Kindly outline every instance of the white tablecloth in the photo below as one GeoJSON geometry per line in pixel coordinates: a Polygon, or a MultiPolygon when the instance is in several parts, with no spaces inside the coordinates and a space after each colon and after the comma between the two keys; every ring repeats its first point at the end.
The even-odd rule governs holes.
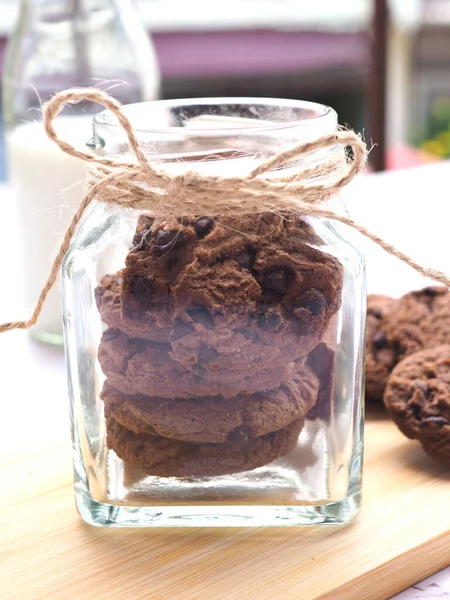
{"type": "MultiPolygon", "coordinates": [[[[347,189],[344,196],[352,216],[362,224],[394,243],[417,260],[450,273],[450,265],[448,225],[450,218],[450,204],[447,199],[450,180],[450,162],[425,167],[383,174],[362,176],[347,189]]],[[[69,431],[63,354],[61,350],[32,342],[24,332],[11,332],[0,337],[0,398],[16,398],[11,410],[11,418],[21,419],[21,436],[7,436],[8,423],[0,419],[0,444],[7,442],[10,451],[20,453],[21,437],[27,434],[29,442],[36,440],[38,448],[44,436],[46,445],[68,437],[69,431]],[[25,401],[27,418],[23,419],[25,401]]],[[[2,283],[0,301],[0,321],[25,318],[24,307],[21,301],[20,268],[14,250],[19,244],[27,244],[20,237],[13,200],[7,186],[0,186],[0,270],[2,283]]],[[[426,280],[406,266],[386,254],[359,234],[348,231],[366,255],[369,291],[397,295],[426,284],[426,280]]],[[[396,596],[396,600],[438,599],[450,596],[450,567],[396,596]]]]}

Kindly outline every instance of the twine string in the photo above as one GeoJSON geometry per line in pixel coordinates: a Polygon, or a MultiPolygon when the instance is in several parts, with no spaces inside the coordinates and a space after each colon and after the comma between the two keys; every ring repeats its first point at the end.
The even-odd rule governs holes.
{"type": "Polygon", "coordinates": [[[287,214],[294,212],[304,215],[338,221],[353,228],[426,277],[450,287],[450,278],[445,273],[422,266],[375,234],[346,216],[328,209],[325,204],[356,176],[366,166],[367,150],[362,138],[352,131],[338,131],[315,140],[300,143],[267,159],[243,177],[227,177],[190,171],[179,174],[173,174],[158,167],[147,158],[137,138],[132,125],[118,101],[100,90],[88,88],[67,90],[56,94],[43,108],[43,124],[48,137],[65,153],[87,163],[89,176],[87,192],[70,222],[51,267],[50,273],[40,293],[30,319],[0,324],[0,333],[16,329],[28,329],[37,322],[48,294],[56,282],[62,263],[77,228],[86,210],[94,199],[109,204],[163,216],[174,216],[222,214],[239,215],[268,212],[287,214]],[[67,104],[86,100],[101,104],[115,116],[125,133],[136,160],[126,161],[111,159],[77,149],[57,135],[53,121],[67,104]],[[300,169],[294,176],[272,178],[268,172],[290,166],[293,160],[332,147],[352,148],[353,160],[342,160],[342,152],[326,164],[322,163],[307,169],[300,169]]]}

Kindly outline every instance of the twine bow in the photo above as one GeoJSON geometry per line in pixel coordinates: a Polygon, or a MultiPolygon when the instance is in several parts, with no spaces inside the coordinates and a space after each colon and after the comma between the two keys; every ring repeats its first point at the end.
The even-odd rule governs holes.
{"type": "Polygon", "coordinates": [[[47,295],[55,283],[64,257],[68,250],[75,231],[84,213],[93,200],[159,215],[247,214],[252,213],[275,212],[283,214],[297,212],[305,216],[319,217],[344,223],[366,236],[390,254],[398,258],[426,277],[450,287],[450,278],[442,272],[421,266],[403,253],[348,217],[328,209],[324,205],[329,198],[335,195],[364,168],[367,155],[366,145],[354,131],[339,131],[309,142],[303,142],[264,161],[244,177],[227,177],[189,172],[177,175],[159,168],[146,157],[138,141],[130,121],[124,113],[119,102],[99,89],[69,89],[57,94],[43,107],[43,123],[47,135],[62,151],[87,163],[89,175],[88,190],[71,220],[52,265],[50,273],[41,291],[32,315],[28,320],[0,324],[0,333],[15,329],[28,329],[37,322],[47,295]],[[126,134],[129,146],[137,159],[130,161],[114,160],[78,150],[58,136],[54,128],[54,121],[67,103],[89,101],[101,104],[115,115],[126,134]],[[324,167],[322,163],[307,169],[300,169],[295,176],[273,178],[268,171],[288,165],[292,160],[314,152],[336,146],[352,148],[353,160],[342,160],[342,155],[324,167]]]}

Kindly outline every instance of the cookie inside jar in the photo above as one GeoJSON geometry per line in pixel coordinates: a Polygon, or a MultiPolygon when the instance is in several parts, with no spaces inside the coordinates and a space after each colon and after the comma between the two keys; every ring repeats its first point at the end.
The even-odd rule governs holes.
{"type": "Polygon", "coordinates": [[[342,302],[343,268],[339,260],[326,251],[314,229],[298,214],[263,213],[240,216],[205,215],[162,218],[141,215],[122,271],[105,274],[96,290],[96,300],[105,329],[99,349],[99,360],[106,379],[102,394],[106,418],[107,444],[119,457],[148,474],[163,477],[195,477],[242,472],[268,464],[293,450],[306,419],[330,419],[334,371],[334,350],[328,334],[342,302]]]}

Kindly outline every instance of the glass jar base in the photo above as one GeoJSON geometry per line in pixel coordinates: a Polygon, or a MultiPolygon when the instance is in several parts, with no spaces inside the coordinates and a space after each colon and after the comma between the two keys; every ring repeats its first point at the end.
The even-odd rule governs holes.
{"type": "Polygon", "coordinates": [[[340,501],[318,505],[276,506],[269,505],[265,506],[171,506],[151,507],[114,505],[95,501],[86,490],[76,490],[76,503],[78,511],[85,522],[94,526],[141,527],[242,527],[317,525],[345,525],[355,518],[361,506],[361,496],[359,492],[340,501]]]}

